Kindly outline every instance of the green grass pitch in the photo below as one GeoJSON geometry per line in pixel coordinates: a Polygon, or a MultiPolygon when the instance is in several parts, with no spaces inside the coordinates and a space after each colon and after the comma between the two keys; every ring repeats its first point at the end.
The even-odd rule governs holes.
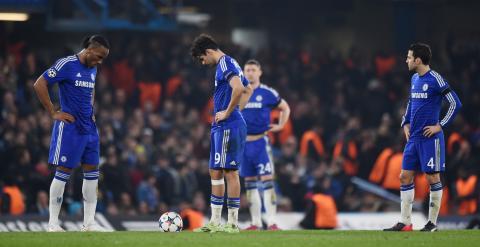
{"type": "Polygon", "coordinates": [[[461,231],[441,231],[432,233],[416,232],[392,232],[370,231],[312,231],[242,232],[238,234],[214,233],[216,234],[186,232],[176,233],[144,232],[84,233],[79,232],[55,233],[36,232],[32,233],[0,233],[0,246],[17,247],[44,247],[57,246],[102,247],[117,246],[140,247],[148,246],[163,247],[171,247],[184,246],[188,247],[207,246],[211,247],[216,246],[230,247],[259,246],[263,247],[272,246],[276,247],[333,246],[350,246],[354,247],[373,246],[390,247],[397,246],[401,247],[430,246],[439,247],[444,246],[453,247],[467,247],[480,246],[480,230],[463,230],[461,231]]]}

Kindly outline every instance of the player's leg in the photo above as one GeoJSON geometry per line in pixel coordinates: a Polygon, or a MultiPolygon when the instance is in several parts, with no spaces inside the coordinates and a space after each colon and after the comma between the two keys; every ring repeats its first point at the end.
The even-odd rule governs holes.
{"type": "Polygon", "coordinates": [[[275,218],[276,214],[276,194],[274,184],[274,179],[273,175],[264,175],[266,176],[261,176],[261,178],[263,189],[263,200],[266,214],[266,218],[268,230],[279,230],[278,225],[277,227],[275,218]]]}
{"type": "Polygon", "coordinates": [[[225,191],[224,176],[221,164],[221,159],[223,136],[223,131],[218,131],[214,132],[212,131],[211,135],[211,139],[210,158],[209,163],[211,182],[211,199],[210,203],[211,209],[211,217],[209,223],[201,227],[194,230],[196,232],[215,232],[219,230],[221,221],[221,215],[224,202],[224,195],[225,191]]]}
{"type": "Polygon", "coordinates": [[[64,232],[63,228],[60,227],[59,219],[59,215],[61,208],[63,200],[63,196],[66,183],[69,180],[72,169],[57,166],[55,174],[50,187],[49,196],[49,215],[48,232],[64,232]]]}
{"type": "Polygon", "coordinates": [[[240,204],[240,182],[238,170],[239,166],[243,163],[243,158],[246,139],[246,126],[239,126],[236,128],[226,129],[226,135],[223,155],[221,157],[224,169],[227,186],[227,190],[228,200],[227,198],[228,214],[227,223],[224,229],[225,232],[234,233],[239,233],[238,222],[238,212],[240,204]]]}
{"type": "Polygon", "coordinates": [[[412,225],[411,220],[412,208],[414,200],[414,181],[415,171],[409,170],[402,170],[400,176],[401,188],[400,186],[401,202],[401,223],[404,223],[406,225],[412,225]]]}
{"type": "Polygon", "coordinates": [[[82,231],[90,231],[94,228],[97,228],[93,225],[96,225],[94,219],[97,202],[97,194],[98,182],[99,174],[98,165],[94,164],[82,164],[82,168],[84,177],[83,179],[82,190],[84,209],[84,218],[82,231]]]}
{"type": "Polygon", "coordinates": [[[443,188],[442,183],[440,177],[440,173],[444,171],[445,167],[445,152],[443,135],[439,134],[437,137],[424,141],[421,148],[422,156],[421,154],[422,169],[426,174],[427,180],[430,185],[430,196],[429,207],[428,222],[421,231],[428,231],[430,232],[437,231],[437,227],[436,227],[438,215],[440,210],[442,196],[443,192],[443,188]]]}
{"type": "Polygon", "coordinates": [[[221,222],[221,218],[222,210],[224,202],[225,187],[224,180],[224,174],[222,170],[218,170],[210,169],[211,185],[211,214],[210,223],[218,226],[221,222]]]}
{"type": "Polygon", "coordinates": [[[53,129],[49,153],[49,158],[48,163],[56,166],[55,175],[50,186],[49,201],[49,225],[47,231],[54,232],[65,231],[60,227],[59,220],[59,215],[61,208],[65,186],[71,175],[72,171],[80,161],[80,155],[76,148],[83,148],[85,144],[79,138],[73,130],[74,126],[60,121],[55,121],[53,129]]]}
{"type": "Polygon", "coordinates": [[[84,219],[82,231],[106,231],[103,228],[96,225],[94,220],[96,207],[97,203],[97,195],[99,172],[98,168],[99,160],[99,139],[98,134],[85,135],[85,137],[87,140],[87,144],[82,155],[82,159],[81,159],[84,178],[83,179],[82,189],[84,208],[84,219]]]}
{"type": "Polygon", "coordinates": [[[263,143],[262,154],[259,156],[263,159],[261,164],[264,164],[264,166],[260,167],[259,174],[261,178],[263,189],[263,200],[265,208],[267,219],[267,224],[268,230],[279,230],[276,224],[275,218],[277,209],[277,205],[275,188],[274,183],[274,165],[269,144],[267,138],[265,138],[263,143]]]}
{"type": "Polygon", "coordinates": [[[249,206],[249,210],[251,217],[251,226],[250,226],[244,230],[259,230],[262,228],[261,211],[261,197],[259,192],[258,185],[257,177],[258,175],[255,163],[256,161],[255,157],[256,157],[258,152],[255,144],[255,140],[250,142],[246,142],[244,154],[243,162],[240,167],[240,176],[244,178],[245,187],[246,193],[246,198],[248,202],[249,206]]]}
{"type": "Polygon", "coordinates": [[[426,173],[427,180],[430,185],[430,197],[429,206],[428,221],[426,225],[420,231],[428,231],[430,232],[437,231],[437,220],[440,209],[442,196],[443,192],[442,185],[440,178],[440,173],[426,173]]]}
{"type": "Polygon", "coordinates": [[[411,221],[412,207],[414,199],[414,176],[416,170],[420,169],[419,165],[419,161],[417,153],[416,148],[413,142],[408,142],[405,147],[404,151],[401,174],[400,175],[400,179],[401,187],[400,185],[401,208],[401,220],[397,224],[390,228],[384,229],[384,231],[412,231],[413,229],[411,221]]]}
{"type": "Polygon", "coordinates": [[[225,177],[227,184],[227,195],[228,197],[227,202],[228,212],[227,223],[226,227],[230,227],[234,229],[232,230],[238,231],[238,212],[240,205],[240,181],[239,177],[238,170],[225,170],[225,177]]]}
{"type": "Polygon", "coordinates": [[[249,210],[251,217],[251,226],[245,229],[248,230],[258,230],[262,229],[261,208],[262,210],[261,198],[258,187],[258,184],[257,177],[245,177],[245,184],[246,196],[249,206],[249,210]]]}

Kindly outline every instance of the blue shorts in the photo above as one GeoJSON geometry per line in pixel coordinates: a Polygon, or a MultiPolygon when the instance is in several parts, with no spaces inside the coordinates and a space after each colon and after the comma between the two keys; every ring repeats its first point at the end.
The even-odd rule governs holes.
{"type": "Polygon", "coordinates": [[[239,169],[240,165],[243,161],[243,154],[245,146],[246,134],[246,125],[239,125],[241,126],[216,128],[215,130],[212,130],[211,137],[211,146],[210,155],[209,168],[214,170],[229,169],[235,170],[239,169]]]}
{"type": "Polygon", "coordinates": [[[80,134],[74,124],[71,124],[60,121],[55,121],[52,134],[50,146],[48,163],[56,166],[60,166],[73,169],[80,164],[98,165],[99,163],[100,146],[98,132],[94,134],[80,134]]]}
{"type": "Polygon", "coordinates": [[[421,171],[426,173],[443,172],[445,169],[445,150],[444,137],[442,132],[434,137],[426,139],[417,140],[411,141],[413,140],[408,141],[405,147],[403,155],[402,170],[410,170],[421,171]]]}
{"type": "Polygon", "coordinates": [[[260,176],[269,175],[273,174],[273,164],[270,153],[270,148],[267,137],[265,137],[260,139],[253,141],[246,142],[245,150],[244,155],[244,161],[240,168],[240,176],[245,177],[253,177],[260,176]]]}

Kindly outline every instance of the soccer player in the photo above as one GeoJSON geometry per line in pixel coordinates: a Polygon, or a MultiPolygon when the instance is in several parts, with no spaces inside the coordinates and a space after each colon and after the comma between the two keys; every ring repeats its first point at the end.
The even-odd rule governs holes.
{"type": "Polygon", "coordinates": [[[109,43],[106,38],[99,35],[94,35],[85,39],[82,43],[83,49],[77,54],[59,59],[35,81],[34,88],[41,103],[54,120],[48,162],[57,168],[50,188],[49,221],[47,232],[61,232],[65,230],[60,226],[58,218],[63,199],[64,188],[74,168],[81,163],[84,176],[82,189],[84,205],[84,219],[82,231],[103,231],[104,229],[94,223],[94,218],[97,201],[97,190],[99,173],[98,169],[99,159],[99,137],[95,122],[93,106],[94,100],[94,90],[97,68],[109,54],[109,43]],[[49,97],[48,86],[58,83],[59,88],[60,110],[55,109],[49,97]]]}
{"type": "Polygon", "coordinates": [[[248,82],[244,76],[241,68],[235,60],[222,52],[214,39],[207,35],[203,34],[195,38],[191,47],[191,55],[203,65],[210,66],[216,65],[214,100],[214,121],[211,128],[211,148],[209,164],[212,188],[211,201],[211,208],[212,212],[210,221],[204,226],[195,230],[198,232],[215,232],[222,231],[230,233],[238,233],[238,211],[240,203],[240,184],[239,180],[238,169],[242,162],[246,136],[246,124],[238,107],[241,96],[245,93],[248,82]],[[228,189],[227,194],[228,220],[226,226],[221,226],[220,222],[225,190],[224,179],[226,179],[228,189]]]}
{"type": "Polygon", "coordinates": [[[260,63],[256,60],[248,60],[244,67],[244,73],[253,89],[252,96],[245,94],[242,98],[241,109],[244,106],[242,113],[247,124],[247,139],[244,155],[244,161],[240,169],[240,174],[245,180],[246,195],[249,203],[249,208],[252,219],[252,225],[245,230],[258,230],[262,229],[261,211],[262,206],[261,197],[259,192],[257,179],[260,178],[263,191],[263,203],[267,218],[266,217],[268,230],[279,230],[274,219],[276,212],[276,196],[274,186],[273,174],[274,172],[273,161],[270,154],[270,147],[266,133],[270,131],[274,132],[282,130],[288,120],[290,113],[290,108],[286,101],[280,97],[277,91],[261,83],[260,79],[262,72],[260,63]],[[278,124],[271,124],[270,119],[270,112],[277,107],[280,111],[280,117],[278,124]],[[242,99],[248,97],[247,101],[242,99]]]}
{"type": "Polygon", "coordinates": [[[415,171],[424,172],[430,185],[430,197],[428,221],[421,231],[437,231],[436,223],[441,204],[442,192],[442,184],[440,178],[440,173],[445,171],[445,149],[443,129],[451,123],[461,107],[461,102],[446,80],[436,72],[430,69],[429,65],[432,54],[429,46],[422,43],[414,43],[409,48],[406,61],[409,71],[416,71],[411,80],[411,92],[405,115],[401,124],[404,130],[407,142],[404,150],[402,168],[400,176],[401,186],[401,221],[384,231],[412,231],[411,215],[414,196],[414,179],[415,171]],[[442,99],[446,99],[449,103],[449,107],[445,116],[439,121],[442,99]]]}

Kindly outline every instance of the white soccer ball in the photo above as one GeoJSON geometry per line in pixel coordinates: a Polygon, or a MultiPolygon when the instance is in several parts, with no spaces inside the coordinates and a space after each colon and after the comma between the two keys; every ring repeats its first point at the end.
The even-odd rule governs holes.
{"type": "Polygon", "coordinates": [[[183,221],[180,215],[174,212],[165,212],[159,219],[159,225],[160,231],[165,232],[180,232],[183,228],[183,221]]]}

